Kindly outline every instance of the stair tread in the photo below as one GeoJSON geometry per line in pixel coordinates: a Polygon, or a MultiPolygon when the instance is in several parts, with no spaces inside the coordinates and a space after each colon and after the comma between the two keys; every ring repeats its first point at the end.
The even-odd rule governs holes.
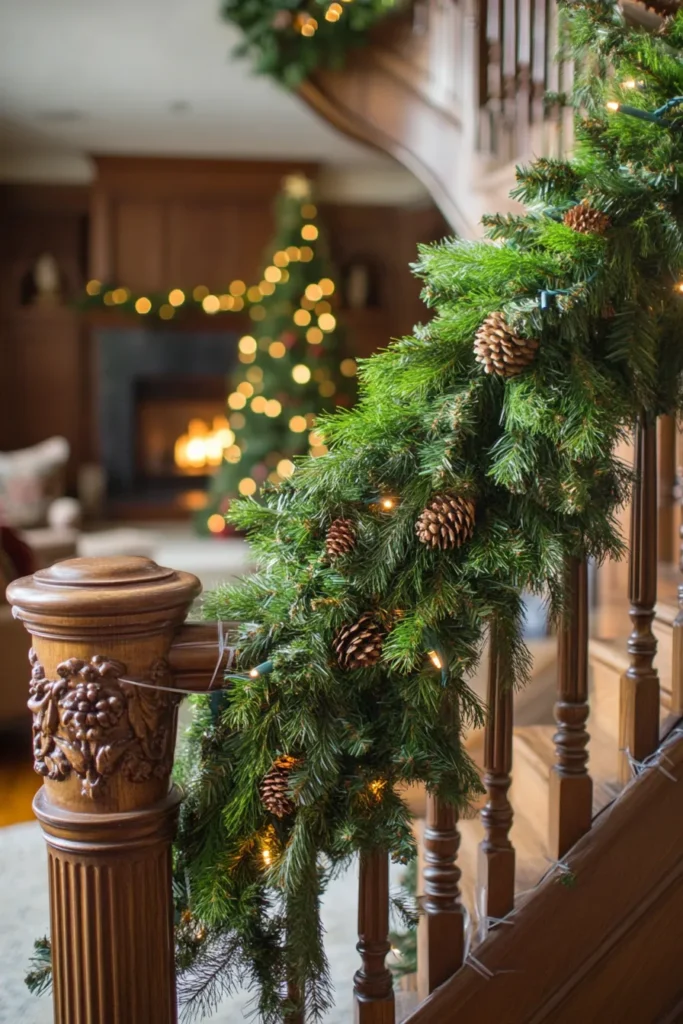
{"type": "MultiPolygon", "coordinates": [[[[591,638],[589,642],[589,657],[591,661],[599,661],[620,674],[627,671],[631,663],[627,647],[628,637],[604,638],[591,638]]],[[[655,665],[659,674],[661,688],[668,695],[671,691],[672,668],[670,656],[660,664],[661,659],[656,659],[655,665]]]]}
{"type": "MultiPolygon", "coordinates": [[[[617,779],[617,755],[613,739],[607,735],[596,725],[591,725],[590,720],[587,725],[590,736],[588,770],[593,782],[593,814],[596,814],[614,799],[620,789],[617,779]]],[[[540,725],[522,727],[515,730],[514,741],[515,758],[524,758],[525,763],[540,774],[544,781],[549,780],[550,772],[556,762],[556,752],[553,738],[557,727],[540,725]]]]}

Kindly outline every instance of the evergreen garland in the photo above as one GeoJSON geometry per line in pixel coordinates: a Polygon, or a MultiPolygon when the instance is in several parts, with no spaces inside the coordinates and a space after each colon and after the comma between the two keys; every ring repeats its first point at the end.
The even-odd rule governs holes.
{"type": "Polygon", "coordinates": [[[237,25],[243,31],[244,39],[235,50],[235,55],[252,57],[256,72],[270,75],[291,88],[296,88],[319,66],[330,68],[341,67],[349,50],[364,43],[372,27],[404,5],[402,0],[344,0],[340,3],[329,0],[224,0],[222,10],[224,19],[237,25]]]}
{"type": "Polygon", "coordinates": [[[219,701],[199,697],[181,773],[187,791],[177,848],[179,907],[197,925],[183,950],[181,988],[189,1018],[240,980],[255,986],[260,1020],[274,1024],[303,1006],[307,1020],[321,1020],[331,998],[319,913],[324,886],[357,852],[379,847],[406,863],[416,855],[409,812],[399,795],[401,784],[418,782],[462,810],[481,785],[461,740],[464,728],[483,724],[484,710],[466,682],[478,663],[488,629],[495,622],[504,685],[520,686],[528,676],[529,656],[522,639],[522,590],[546,594],[553,614],[562,610],[565,558],[618,556],[623,552],[614,514],[627,497],[631,474],[615,457],[616,446],[639,415],[671,414],[681,407],[683,227],[683,112],[673,99],[683,94],[683,15],[679,14],[652,36],[628,26],[613,0],[560,0],[579,67],[575,91],[579,145],[574,161],[540,160],[519,172],[515,194],[529,209],[524,215],[488,218],[488,241],[470,243],[448,240],[421,248],[416,272],[425,282],[425,298],[436,314],[431,322],[364,363],[359,406],[327,417],[321,427],[330,453],[320,459],[302,459],[293,477],[259,503],[249,499],[232,506],[230,520],[251,536],[261,569],[237,586],[225,586],[207,597],[208,615],[241,622],[240,667],[264,666],[254,677],[235,677],[219,701]],[[513,375],[486,373],[475,354],[476,334],[493,313],[504,318],[503,338],[537,339],[534,358],[513,375]],[[475,520],[458,546],[421,544],[415,528],[424,510],[442,494],[473,503],[475,520]],[[381,634],[381,652],[367,667],[340,666],[334,645],[358,623],[381,634]],[[281,787],[283,816],[271,813],[261,800],[263,781],[280,758],[293,758],[281,787]],[[325,542],[331,526],[342,519],[354,541],[340,558],[330,558],[325,542]],[[659,115],[655,121],[606,110],[607,100],[659,115]],[[580,204],[601,216],[565,215],[580,204]]]}

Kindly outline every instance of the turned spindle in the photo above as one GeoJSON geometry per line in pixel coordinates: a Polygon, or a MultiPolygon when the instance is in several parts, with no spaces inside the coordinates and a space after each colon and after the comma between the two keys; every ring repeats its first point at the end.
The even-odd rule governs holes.
{"type": "Polygon", "coordinates": [[[558,698],[555,708],[557,731],[554,736],[556,760],[550,775],[549,818],[549,848],[552,858],[559,859],[591,828],[593,782],[587,770],[589,734],[586,725],[589,712],[588,697],[588,578],[586,561],[568,557],[565,569],[566,608],[558,630],[558,698]]]}
{"type": "Polygon", "coordinates": [[[457,827],[458,814],[453,806],[429,794],[427,798],[427,817],[423,836],[422,911],[418,926],[418,992],[421,1001],[456,972],[463,963],[465,941],[465,912],[460,900],[459,884],[461,873],[456,860],[460,842],[460,834],[457,827]]]}
{"type": "Polygon", "coordinates": [[[135,685],[139,680],[173,689],[177,676],[205,689],[216,667],[218,646],[206,627],[182,626],[189,607],[201,588],[196,576],[159,567],[147,558],[68,559],[9,586],[8,597],[33,639],[29,707],[33,715],[33,765],[45,781],[33,804],[47,841],[49,878],[55,1024],[173,1024],[177,1016],[175,995],[171,850],[181,794],[171,781],[179,695],[135,685]]]}
{"type": "Polygon", "coordinates": [[[389,858],[387,852],[379,849],[361,855],[359,875],[358,928],[359,939],[357,947],[362,963],[354,978],[355,1024],[395,1024],[395,1007],[392,976],[385,963],[390,947],[388,936],[389,928],[389,858]]]}
{"type": "Polygon", "coordinates": [[[652,630],[657,592],[657,555],[658,551],[657,508],[657,426],[654,418],[643,411],[637,422],[634,443],[635,456],[634,467],[636,477],[632,498],[629,574],[629,614],[633,629],[628,639],[629,667],[621,680],[620,707],[620,747],[624,752],[620,759],[620,781],[626,783],[633,775],[625,751],[637,761],[641,761],[654,752],[659,744],[660,691],[658,674],[654,664],[657,648],[657,641],[652,630]]]}
{"type": "Polygon", "coordinates": [[[508,795],[511,782],[513,727],[513,695],[511,682],[502,679],[499,643],[495,623],[491,625],[487,702],[488,714],[486,726],[484,756],[484,784],[487,795],[487,801],[480,813],[486,834],[478,850],[478,908],[485,918],[504,918],[514,907],[515,873],[515,851],[509,837],[513,819],[513,811],[508,795]]]}

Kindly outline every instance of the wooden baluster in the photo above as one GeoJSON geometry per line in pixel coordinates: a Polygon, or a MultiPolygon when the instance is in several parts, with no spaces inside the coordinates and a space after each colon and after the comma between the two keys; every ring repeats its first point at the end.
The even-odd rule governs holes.
{"type": "Polygon", "coordinates": [[[170,781],[178,699],[173,693],[142,688],[126,680],[141,678],[173,689],[172,644],[179,637],[178,670],[199,689],[206,689],[216,667],[218,644],[210,641],[205,628],[181,627],[190,604],[201,588],[196,576],[161,568],[146,558],[69,559],[11,584],[7,597],[33,637],[29,707],[33,713],[34,765],[45,781],[33,804],[47,841],[50,888],[54,1024],[173,1024],[176,1019],[171,851],[180,794],[170,781]]]}
{"type": "Polygon", "coordinates": [[[487,133],[482,131],[482,147],[487,147],[491,154],[497,154],[500,143],[499,135],[502,112],[503,87],[502,82],[502,35],[501,0],[484,0],[486,7],[486,15],[485,19],[487,51],[486,68],[486,94],[488,118],[484,122],[488,129],[487,133]]]}
{"type": "Polygon", "coordinates": [[[358,929],[359,939],[357,947],[363,964],[354,977],[355,1024],[394,1024],[395,1010],[392,976],[385,963],[390,947],[388,936],[389,928],[389,856],[384,850],[361,854],[359,876],[358,929]]]}
{"type": "MultiPolygon", "coordinates": [[[[683,583],[678,588],[678,600],[679,612],[673,624],[672,680],[671,713],[679,715],[683,715],[683,583]]],[[[679,537],[679,562],[680,572],[683,573],[683,434],[682,425],[679,420],[676,424],[675,441],[675,456],[676,472],[675,495],[677,502],[676,524],[679,537]]]]}
{"type": "Polygon", "coordinates": [[[526,157],[530,152],[530,138],[529,131],[531,120],[531,0],[518,0],[517,78],[517,92],[516,129],[517,134],[515,158],[526,157]]]}
{"type": "Polygon", "coordinates": [[[418,924],[418,993],[422,1000],[455,973],[463,963],[465,940],[465,912],[460,900],[459,881],[462,873],[455,862],[461,839],[457,827],[457,812],[453,807],[430,795],[427,799],[427,815],[423,841],[424,869],[423,873],[424,895],[421,900],[423,913],[418,924]]]}
{"type": "Polygon", "coordinates": [[[535,0],[533,20],[532,43],[532,65],[531,69],[532,87],[532,116],[535,124],[542,124],[544,117],[544,96],[546,88],[546,26],[547,0],[535,0]]]}
{"type": "Polygon", "coordinates": [[[585,728],[589,710],[588,699],[588,578],[586,561],[570,557],[566,563],[565,584],[567,608],[560,625],[558,639],[558,701],[555,706],[555,716],[558,727],[554,737],[557,759],[550,776],[549,847],[551,857],[559,859],[590,829],[592,817],[592,780],[587,770],[589,735],[585,728]]]}
{"type": "Polygon", "coordinates": [[[621,679],[620,708],[620,746],[621,750],[619,777],[624,784],[633,775],[625,751],[640,762],[654,751],[659,743],[659,722],[660,698],[658,674],[654,666],[657,642],[652,630],[657,588],[657,426],[652,417],[643,412],[636,425],[634,442],[636,482],[633,489],[632,501],[629,582],[630,616],[633,628],[628,640],[630,667],[621,679]]]}
{"type": "Polygon", "coordinates": [[[508,797],[511,780],[513,725],[513,695],[511,681],[503,679],[495,626],[491,625],[487,700],[488,712],[485,739],[484,768],[484,784],[489,798],[480,815],[485,827],[485,837],[479,846],[478,865],[477,908],[485,919],[482,923],[481,933],[486,934],[486,919],[503,917],[513,909],[515,882],[515,851],[509,837],[513,819],[513,810],[508,797]]]}

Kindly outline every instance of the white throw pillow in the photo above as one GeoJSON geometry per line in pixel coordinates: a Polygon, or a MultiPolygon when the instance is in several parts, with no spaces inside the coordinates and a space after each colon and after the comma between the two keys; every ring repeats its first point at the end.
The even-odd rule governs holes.
{"type": "Polygon", "coordinates": [[[12,452],[0,453],[0,523],[14,527],[31,527],[41,525],[46,521],[47,511],[52,501],[64,493],[64,469],[69,457],[70,449],[66,438],[56,436],[32,447],[12,452]]]}

